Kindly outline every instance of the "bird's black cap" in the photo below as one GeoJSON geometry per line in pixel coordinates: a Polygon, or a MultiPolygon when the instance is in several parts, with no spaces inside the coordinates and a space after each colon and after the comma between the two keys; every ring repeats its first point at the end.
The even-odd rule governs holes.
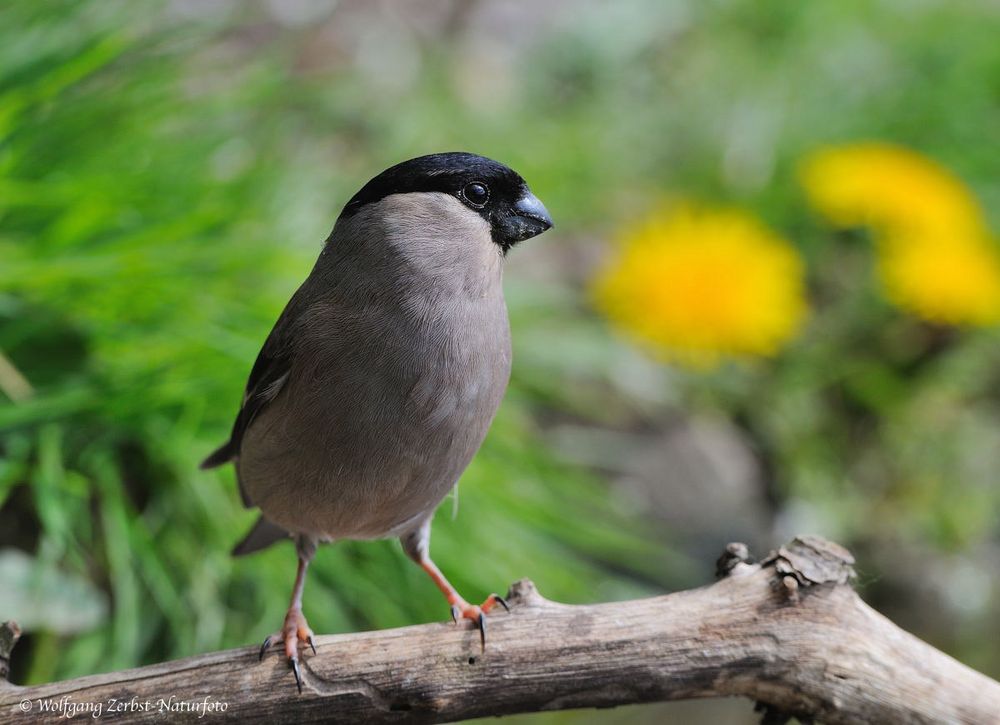
{"type": "Polygon", "coordinates": [[[341,218],[349,218],[365,206],[391,195],[418,192],[438,192],[453,195],[491,224],[494,240],[505,252],[515,243],[539,234],[552,226],[552,220],[544,206],[532,193],[521,176],[505,165],[489,158],[466,152],[446,152],[417,157],[392,166],[373,178],[356,193],[342,210],[341,218]]]}

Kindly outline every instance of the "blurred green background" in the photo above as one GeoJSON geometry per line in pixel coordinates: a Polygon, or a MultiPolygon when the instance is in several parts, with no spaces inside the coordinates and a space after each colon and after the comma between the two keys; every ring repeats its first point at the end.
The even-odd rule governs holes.
{"type": "MultiPolygon", "coordinates": [[[[876,139],[902,144],[934,159],[967,183],[994,229],[1000,228],[1000,7],[988,1],[798,3],[753,0],[608,2],[280,0],[64,3],[15,0],[0,5],[0,581],[0,619],[16,616],[28,633],[14,656],[14,681],[36,683],[258,642],[281,622],[294,575],[294,554],[287,543],[241,561],[227,554],[256,516],[240,506],[231,469],[200,473],[196,463],[226,436],[253,359],[285,301],[308,272],[342,205],[366,180],[395,161],[438,150],[469,150],[502,160],[522,173],[556,218],[557,229],[513,250],[505,276],[515,347],[511,388],[486,444],[461,482],[459,507],[446,500],[435,521],[433,551],[438,564],[471,601],[527,575],[552,600],[587,602],[650,595],[710,582],[715,558],[729,540],[746,540],[759,555],[796,533],[821,533],[855,551],[863,596],[902,626],[989,675],[1000,677],[1000,486],[1000,337],[996,328],[934,325],[887,303],[879,291],[874,246],[866,230],[833,230],[810,206],[796,174],[802,157],[827,144],[876,139]],[[665,363],[623,335],[594,308],[591,282],[613,255],[615,235],[669,195],[752,212],[790,242],[804,259],[810,314],[795,338],[776,356],[692,369],[665,363]]],[[[305,611],[317,633],[339,632],[443,620],[447,609],[431,582],[389,541],[324,546],[306,584],[305,611]]],[[[750,722],[750,704],[722,702],[526,717],[529,722],[750,722]]]]}

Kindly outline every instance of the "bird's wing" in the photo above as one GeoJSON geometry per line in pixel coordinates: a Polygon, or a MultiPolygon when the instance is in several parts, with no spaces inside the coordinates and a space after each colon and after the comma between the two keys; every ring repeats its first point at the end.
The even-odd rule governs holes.
{"type": "MultiPolygon", "coordinates": [[[[240,410],[235,420],[229,440],[206,458],[201,464],[202,469],[212,468],[232,460],[238,455],[244,434],[253,420],[281,391],[291,371],[293,359],[292,330],[298,317],[300,305],[300,295],[296,293],[283,311],[260,351],[249,376],[240,410]]],[[[249,506],[250,502],[241,490],[244,503],[249,506]]]]}

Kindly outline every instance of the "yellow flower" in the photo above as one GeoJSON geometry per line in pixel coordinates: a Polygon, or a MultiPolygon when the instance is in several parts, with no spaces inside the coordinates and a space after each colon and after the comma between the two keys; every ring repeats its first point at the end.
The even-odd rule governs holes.
{"type": "Polygon", "coordinates": [[[594,292],[597,305],[615,324],[668,359],[699,367],[712,366],[723,356],[771,356],[797,331],[806,313],[802,262],[795,249],[750,215],[739,211],[707,209],[686,204],[662,210],[621,234],[619,255],[595,279],[594,292]]]}
{"type": "Polygon", "coordinates": [[[1000,250],[989,234],[982,210],[966,184],[943,167],[913,151],[892,145],[872,142],[823,149],[807,159],[802,168],[802,181],[812,204],[833,223],[843,226],[870,225],[877,241],[879,275],[887,298],[898,306],[934,323],[958,325],[988,325],[1000,321],[1000,250]]]}
{"type": "Polygon", "coordinates": [[[883,244],[879,259],[879,272],[887,298],[895,304],[931,322],[955,325],[988,325],[1000,322],[1000,256],[995,243],[980,237],[958,236],[943,237],[932,233],[908,233],[904,240],[888,240],[883,244]]]}
{"type": "Polygon", "coordinates": [[[885,143],[867,142],[823,149],[809,157],[802,166],[801,179],[811,203],[834,224],[844,227],[867,225],[878,231],[920,230],[933,229],[975,234],[985,230],[983,215],[974,197],[961,180],[933,161],[911,150],[885,143]]]}

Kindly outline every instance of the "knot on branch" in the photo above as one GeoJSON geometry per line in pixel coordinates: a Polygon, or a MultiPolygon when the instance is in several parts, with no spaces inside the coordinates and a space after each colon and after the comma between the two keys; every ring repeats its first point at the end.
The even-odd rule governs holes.
{"type": "Polygon", "coordinates": [[[0,624],[0,684],[6,683],[9,675],[11,654],[21,635],[21,631],[17,623],[11,620],[0,624]]]}
{"type": "Polygon", "coordinates": [[[726,547],[723,553],[716,562],[716,578],[722,578],[743,573],[749,573],[755,569],[752,564],[752,560],[748,546],[740,542],[730,542],[726,547]]]}
{"type": "Polygon", "coordinates": [[[510,585],[506,598],[511,605],[525,606],[540,605],[544,604],[548,602],[538,591],[534,583],[529,579],[525,578],[517,581],[510,585]]]}
{"type": "Polygon", "coordinates": [[[773,566],[787,592],[790,599],[794,602],[798,602],[799,588],[829,583],[836,584],[844,584],[853,580],[856,576],[853,566],[855,560],[848,550],[838,544],[817,536],[807,535],[794,538],[791,542],[770,553],[761,563],[762,566],[773,566]]]}

